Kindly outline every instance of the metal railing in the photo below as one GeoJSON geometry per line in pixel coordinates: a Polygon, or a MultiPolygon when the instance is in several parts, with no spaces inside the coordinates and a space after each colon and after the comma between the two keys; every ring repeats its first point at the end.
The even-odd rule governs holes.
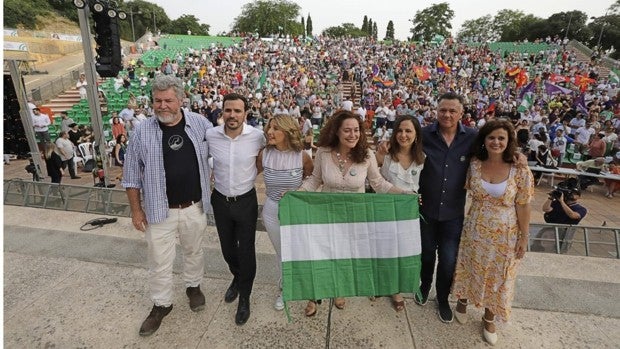
{"type": "Polygon", "coordinates": [[[529,250],[539,252],[548,252],[562,254],[599,257],[620,259],[620,228],[616,227],[570,225],[556,224],[530,223],[530,239],[529,250]]]}
{"type": "MultiPolygon", "coordinates": [[[[56,184],[19,179],[4,180],[4,204],[8,205],[60,210],[125,217],[130,217],[130,209],[125,190],[118,188],[109,188],[90,186],[56,184]]],[[[579,226],[555,224],[530,223],[530,242],[528,250],[532,251],[583,256],[588,256],[620,259],[620,228],[614,227],[579,226]]],[[[260,213],[256,228],[261,231],[265,230],[260,213]]],[[[207,215],[209,225],[215,226],[213,215],[207,215]]],[[[263,207],[259,206],[259,213],[263,207]]]]}
{"type": "MultiPolygon", "coordinates": [[[[65,91],[75,88],[75,84],[79,77],[80,71],[76,69],[53,80],[42,84],[34,88],[30,88],[29,92],[27,92],[28,97],[32,97],[36,105],[37,104],[41,104],[49,101],[65,91]]],[[[26,87],[29,88],[28,83],[26,87]]]]}

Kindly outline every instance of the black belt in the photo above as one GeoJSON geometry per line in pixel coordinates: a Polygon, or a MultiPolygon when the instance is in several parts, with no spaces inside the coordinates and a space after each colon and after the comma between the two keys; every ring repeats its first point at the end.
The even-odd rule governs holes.
{"type": "Polygon", "coordinates": [[[241,199],[251,196],[255,194],[255,188],[252,188],[251,190],[243,194],[236,196],[226,196],[221,193],[215,189],[213,191],[214,194],[220,197],[225,199],[228,202],[235,202],[241,199]]]}
{"type": "Polygon", "coordinates": [[[186,208],[195,204],[200,201],[190,201],[186,202],[177,204],[169,204],[169,208],[174,209],[182,209],[186,208]]]}

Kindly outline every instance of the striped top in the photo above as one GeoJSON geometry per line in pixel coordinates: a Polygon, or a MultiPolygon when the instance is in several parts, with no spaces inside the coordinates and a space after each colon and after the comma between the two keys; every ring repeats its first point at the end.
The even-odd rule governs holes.
{"type": "Polygon", "coordinates": [[[285,151],[281,151],[273,147],[268,147],[264,149],[262,159],[264,171],[264,179],[267,197],[275,201],[279,201],[283,194],[289,190],[295,190],[299,188],[302,182],[303,174],[303,163],[302,152],[296,152],[291,150],[285,151]]]}

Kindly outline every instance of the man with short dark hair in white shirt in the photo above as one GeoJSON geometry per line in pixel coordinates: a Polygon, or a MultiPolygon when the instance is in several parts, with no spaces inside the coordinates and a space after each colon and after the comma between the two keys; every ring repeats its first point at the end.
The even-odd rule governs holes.
{"type": "Polygon", "coordinates": [[[265,145],[265,138],[261,131],[245,123],[249,107],[245,97],[236,93],[231,93],[224,96],[222,117],[225,124],[208,130],[207,137],[209,152],[213,159],[214,188],[211,198],[215,220],[223,256],[233,276],[232,282],[225,294],[224,301],[231,304],[239,295],[239,301],[235,321],[237,325],[245,325],[250,315],[250,307],[249,300],[256,272],[255,241],[256,225],[258,214],[257,196],[254,184],[257,175],[256,160],[259,152],[265,145]]]}

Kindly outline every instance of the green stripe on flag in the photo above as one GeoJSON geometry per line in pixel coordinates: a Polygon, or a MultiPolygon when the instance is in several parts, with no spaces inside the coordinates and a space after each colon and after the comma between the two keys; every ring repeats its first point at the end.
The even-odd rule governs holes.
{"type": "Polygon", "coordinates": [[[301,192],[288,192],[280,201],[279,205],[280,209],[279,217],[281,226],[303,224],[351,223],[364,222],[378,222],[402,220],[411,220],[419,218],[418,195],[388,194],[331,193],[301,192]],[[314,209],[309,211],[309,205],[319,205],[314,209]],[[286,210],[287,214],[283,214],[281,210],[286,210]]]}
{"type": "Polygon", "coordinates": [[[421,263],[421,247],[418,199],[417,195],[288,192],[280,202],[279,211],[281,231],[283,297],[285,301],[337,297],[390,295],[402,292],[418,292],[421,263]]]}
{"type": "Polygon", "coordinates": [[[363,296],[379,296],[392,295],[400,292],[417,293],[419,286],[421,262],[421,256],[417,255],[408,257],[377,259],[356,259],[286,262],[282,264],[283,290],[283,297],[284,301],[299,300],[320,299],[336,297],[363,296]]]}

